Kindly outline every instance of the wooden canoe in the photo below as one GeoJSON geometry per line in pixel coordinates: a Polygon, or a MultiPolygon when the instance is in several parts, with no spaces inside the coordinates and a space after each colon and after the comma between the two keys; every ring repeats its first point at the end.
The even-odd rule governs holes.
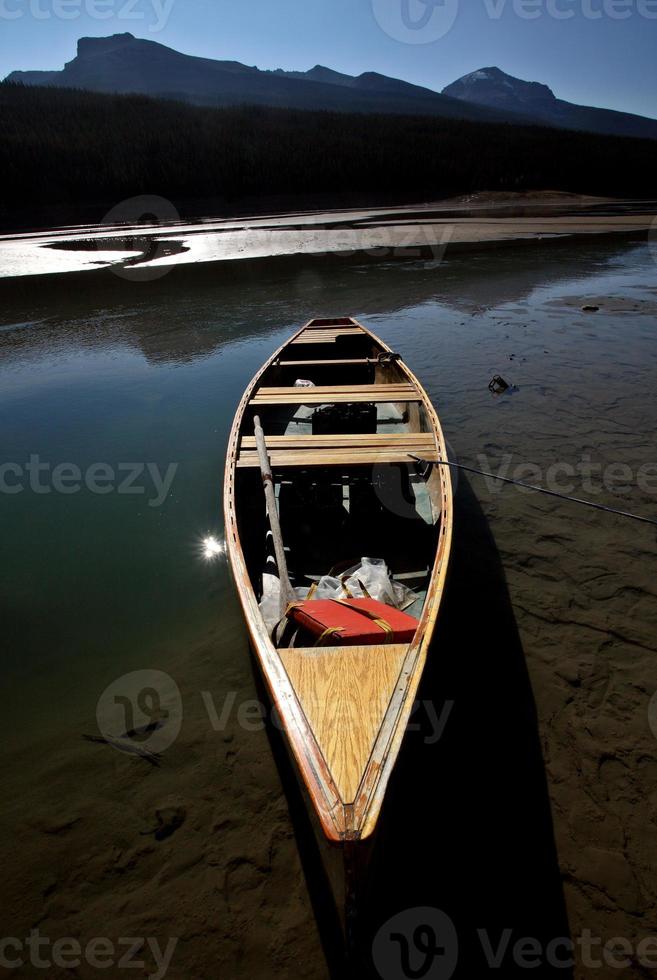
{"type": "Polygon", "coordinates": [[[389,347],[352,317],[311,320],[272,355],[247,388],[237,410],[228,445],[224,498],[227,551],[253,648],[303,788],[325,839],[337,846],[367,841],[373,834],[411,712],[438,615],[445,583],[452,536],[452,489],[444,438],[437,414],[417,378],[389,347]],[[252,422],[256,414],[261,418],[274,478],[292,585],[306,587],[340,562],[365,556],[384,558],[393,575],[418,592],[417,629],[412,643],[363,646],[276,647],[260,610],[268,522],[252,422]],[[312,416],[320,405],[367,405],[374,421],[371,432],[312,434],[312,416]],[[297,378],[312,382],[314,387],[295,387],[297,378]]]}

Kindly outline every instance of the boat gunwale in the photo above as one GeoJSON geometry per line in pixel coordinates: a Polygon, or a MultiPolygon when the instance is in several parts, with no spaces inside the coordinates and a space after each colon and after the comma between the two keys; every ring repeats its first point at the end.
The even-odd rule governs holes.
{"type": "MultiPolygon", "coordinates": [[[[353,802],[345,803],[342,799],[278,651],[266,633],[241,545],[235,505],[235,484],[242,426],[245,412],[263,375],[302,332],[313,327],[311,319],[277,349],[251,380],[238,405],[229,436],[224,483],[224,508],[227,550],[249,634],[274,706],[277,710],[291,749],[327,839],[333,842],[368,838],[374,831],[387,786],[399,752],[420,682],[442,599],[450,556],[453,522],[453,497],[449,468],[438,464],[442,501],[439,537],[423,610],[414,639],[409,645],[353,802]]],[[[437,445],[439,460],[448,460],[446,444],[438,415],[423,386],[402,359],[395,362],[415,388],[428,416],[437,445]]],[[[392,350],[384,341],[353,318],[348,318],[385,351],[392,350]]]]}

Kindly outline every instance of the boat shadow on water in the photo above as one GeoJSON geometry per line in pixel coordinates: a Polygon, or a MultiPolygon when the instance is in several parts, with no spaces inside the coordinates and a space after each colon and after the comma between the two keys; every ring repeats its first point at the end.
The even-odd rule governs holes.
{"type": "Polygon", "coordinates": [[[455,532],[447,591],[411,725],[386,797],[366,898],[360,911],[356,947],[346,956],[322,861],[305,804],[278,731],[270,725],[269,736],[287,799],[313,908],[332,978],[400,978],[416,976],[471,977],[493,972],[502,976],[525,975],[531,962],[534,975],[571,977],[568,924],[533,695],[502,566],[490,528],[468,482],[461,478],[455,500],[455,532]]]}

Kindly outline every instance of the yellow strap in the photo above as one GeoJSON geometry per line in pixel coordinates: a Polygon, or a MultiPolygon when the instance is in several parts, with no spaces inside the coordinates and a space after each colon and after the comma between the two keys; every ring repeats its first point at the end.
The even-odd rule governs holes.
{"type": "MultiPolygon", "coordinates": [[[[321,646],[328,637],[337,633],[344,631],[344,627],[329,627],[322,633],[316,641],[315,646],[321,646]]],[[[294,603],[290,603],[287,607],[285,614],[289,619],[291,611],[298,608],[302,608],[305,600],[294,603]]]]}
{"type": "Polygon", "coordinates": [[[325,640],[329,637],[336,634],[344,631],[344,627],[330,627],[324,630],[324,632],[320,635],[315,644],[316,647],[323,645],[325,640]]]}
{"type": "Polygon", "coordinates": [[[394,631],[390,624],[385,620],[376,616],[376,614],[364,608],[355,606],[345,600],[338,598],[333,598],[330,600],[346,606],[355,612],[360,613],[368,618],[381,628],[386,635],[386,641],[391,643],[394,638],[394,631]]]}

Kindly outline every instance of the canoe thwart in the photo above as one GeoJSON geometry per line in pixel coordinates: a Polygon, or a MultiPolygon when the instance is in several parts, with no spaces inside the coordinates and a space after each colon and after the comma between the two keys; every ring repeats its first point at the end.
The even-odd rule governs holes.
{"type": "MultiPolygon", "coordinates": [[[[267,436],[267,446],[272,466],[310,466],[325,465],[329,466],[386,463],[413,463],[412,455],[419,455],[428,462],[437,462],[439,458],[435,437],[430,433],[374,433],[369,434],[313,435],[267,436]]],[[[254,437],[242,436],[237,463],[238,467],[253,467],[259,464],[254,437]]]]}
{"type": "Polygon", "coordinates": [[[387,403],[421,401],[421,395],[413,384],[406,383],[393,383],[389,384],[317,386],[311,388],[291,386],[285,387],[259,387],[250,402],[251,405],[304,404],[326,404],[368,402],[387,403]]]}

